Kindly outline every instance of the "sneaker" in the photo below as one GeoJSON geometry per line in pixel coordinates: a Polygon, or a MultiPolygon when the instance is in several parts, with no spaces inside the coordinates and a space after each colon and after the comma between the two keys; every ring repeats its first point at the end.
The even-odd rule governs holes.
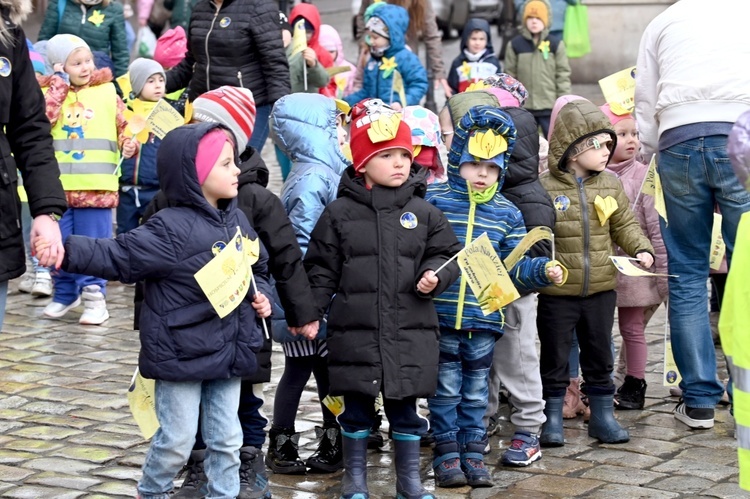
{"type": "Polygon", "coordinates": [[[639,410],[643,409],[645,402],[645,395],[647,384],[645,380],[626,375],[624,382],[615,395],[615,407],[620,410],[639,410]]]}
{"type": "Polygon", "coordinates": [[[693,429],[711,429],[714,425],[714,408],[691,408],[686,405],[683,399],[681,399],[674,410],[674,418],[693,429]]]}
{"type": "Polygon", "coordinates": [[[493,483],[489,472],[483,460],[482,451],[485,445],[483,441],[476,441],[467,443],[461,456],[460,460],[461,464],[461,468],[465,475],[467,484],[473,487],[492,487],[493,483]]]}
{"type": "Polygon", "coordinates": [[[106,321],[109,317],[105,299],[100,286],[84,286],[82,296],[84,307],[84,312],[78,322],[83,325],[99,325],[106,321]]]}
{"type": "Polygon", "coordinates": [[[52,280],[50,274],[47,272],[37,272],[33,285],[31,289],[31,294],[36,297],[47,297],[52,296],[53,290],[52,280]]]}
{"type": "Polygon", "coordinates": [[[47,305],[43,311],[43,315],[50,318],[60,318],[64,316],[67,312],[81,304],[81,299],[79,296],[74,302],[67,305],[60,303],[54,301],[47,305]]]}
{"type": "Polygon", "coordinates": [[[35,281],[36,275],[33,271],[27,271],[22,277],[20,282],[18,286],[18,291],[24,293],[31,293],[31,291],[35,281]]]}
{"type": "Polygon", "coordinates": [[[461,467],[461,462],[458,443],[454,441],[449,441],[436,444],[434,451],[433,468],[436,487],[446,488],[461,487],[467,485],[467,479],[461,467]]]}
{"type": "Polygon", "coordinates": [[[517,431],[513,436],[510,447],[501,455],[501,464],[505,466],[510,466],[525,467],[538,460],[542,457],[539,439],[536,435],[523,431],[517,431]]]}
{"type": "Polygon", "coordinates": [[[240,492],[236,499],[266,499],[271,498],[271,493],[269,489],[268,479],[264,463],[264,456],[261,450],[252,446],[245,446],[240,449],[240,461],[241,461],[239,473],[240,479],[240,492]]]}

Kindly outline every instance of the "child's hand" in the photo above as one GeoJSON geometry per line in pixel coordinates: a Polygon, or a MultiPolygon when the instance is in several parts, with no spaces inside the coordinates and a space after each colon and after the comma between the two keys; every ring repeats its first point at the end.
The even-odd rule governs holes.
{"type": "Polygon", "coordinates": [[[428,294],[433,291],[436,287],[439,281],[439,279],[435,273],[435,272],[431,270],[427,270],[423,275],[417,285],[417,288],[419,292],[424,294],[428,294]]]}
{"type": "Polygon", "coordinates": [[[563,280],[563,274],[564,276],[563,269],[558,265],[547,268],[547,275],[552,282],[557,285],[562,284],[563,280]]]}
{"type": "Polygon", "coordinates": [[[122,149],[122,156],[126,159],[131,158],[136,152],[136,145],[134,141],[129,138],[125,138],[123,142],[122,149]]]}
{"type": "Polygon", "coordinates": [[[651,254],[647,252],[639,252],[636,256],[641,266],[646,269],[650,268],[654,264],[654,260],[651,254]]]}
{"type": "Polygon", "coordinates": [[[401,104],[398,102],[393,102],[390,107],[396,111],[400,111],[403,109],[401,104]]]}
{"type": "Polygon", "coordinates": [[[256,312],[258,316],[262,318],[266,318],[270,316],[272,312],[271,304],[269,300],[265,295],[261,293],[257,293],[254,298],[252,305],[256,312]]]}
{"type": "Polygon", "coordinates": [[[302,52],[303,56],[304,59],[308,67],[315,67],[318,61],[317,60],[314,50],[308,47],[302,52]]]}

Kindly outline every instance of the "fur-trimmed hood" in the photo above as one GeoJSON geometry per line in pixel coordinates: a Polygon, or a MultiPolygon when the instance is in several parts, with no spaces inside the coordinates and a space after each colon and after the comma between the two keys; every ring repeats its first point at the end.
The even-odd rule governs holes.
{"type": "Polygon", "coordinates": [[[16,24],[21,24],[33,10],[33,5],[31,0],[0,0],[0,9],[7,10],[11,21],[16,24]]]}

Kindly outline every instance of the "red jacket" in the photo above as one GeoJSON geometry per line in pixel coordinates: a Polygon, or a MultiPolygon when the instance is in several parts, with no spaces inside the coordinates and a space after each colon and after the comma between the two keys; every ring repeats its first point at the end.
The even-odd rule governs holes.
{"type": "MultiPolygon", "coordinates": [[[[325,68],[329,68],[334,66],[334,61],[330,53],[320,45],[319,40],[321,21],[320,15],[318,9],[313,4],[300,3],[292,9],[289,18],[293,27],[298,18],[303,18],[313,25],[313,35],[306,45],[314,50],[318,61],[325,68]]],[[[335,97],[337,88],[334,78],[331,78],[327,86],[321,88],[318,92],[329,97],[335,97]]]]}

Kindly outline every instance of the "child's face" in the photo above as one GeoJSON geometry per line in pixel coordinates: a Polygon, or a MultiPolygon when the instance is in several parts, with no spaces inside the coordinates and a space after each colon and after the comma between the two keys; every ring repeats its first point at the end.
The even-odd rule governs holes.
{"type": "Polygon", "coordinates": [[[500,169],[497,164],[487,161],[479,162],[467,162],[461,164],[459,172],[461,177],[464,178],[474,191],[482,192],[488,188],[492,187],[498,181],[500,169]]]}
{"type": "Polygon", "coordinates": [[[145,101],[156,102],[164,96],[165,88],[165,78],[160,74],[155,74],[150,76],[144,85],[139,97],[140,99],[145,101]]]}
{"type": "Polygon", "coordinates": [[[387,47],[391,41],[389,39],[373,32],[369,32],[370,42],[370,46],[377,49],[381,49],[387,47]]]}
{"type": "Polygon", "coordinates": [[[84,48],[79,48],[72,52],[67,58],[63,67],[64,71],[69,75],[70,83],[74,86],[83,86],[88,84],[91,80],[92,74],[95,69],[93,54],[88,50],[84,48]]]}
{"type": "Polygon", "coordinates": [[[440,112],[438,116],[441,130],[441,135],[445,144],[445,146],[449,151],[451,146],[453,138],[454,132],[453,122],[452,121],[449,108],[446,105],[440,112]]]}
{"type": "Polygon", "coordinates": [[[614,127],[617,137],[617,143],[616,148],[612,155],[612,161],[617,163],[631,159],[639,152],[640,144],[635,119],[628,118],[624,120],[619,121],[614,127]]]}
{"type": "Polygon", "coordinates": [[[337,118],[337,129],[338,143],[343,152],[344,147],[347,143],[347,138],[348,134],[345,125],[345,114],[340,114],[337,118]]]}
{"type": "Polygon", "coordinates": [[[610,155],[610,150],[608,146],[611,146],[611,142],[601,143],[599,147],[593,147],[586,150],[582,153],[568,161],[568,165],[578,178],[587,178],[594,172],[600,172],[605,169],[610,155]]]}
{"type": "Polygon", "coordinates": [[[485,32],[481,30],[474,30],[470,35],[467,43],[467,47],[469,51],[473,54],[478,54],[486,48],[487,44],[487,37],[485,32]]]}
{"type": "Polygon", "coordinates": [[[225,141],[222,151],[205,180],[201,187],[205,198],[212,206],[217,207],[219,199],[230,199],[238,196],[238,178],[240,171],[234,160],[234,150],[233,146],[229,141],[225,141]]]}
{"type": "Polygon", "coordinates": [[[400,187],[408,178],[411,165],[411,155],[406,150],[399,148],[390,148],[382,151],[368,161],[368,162],[362,170],[366,182],[368,186],[378,185],[386,187],[400,187]]]}
{"type": "Polygon", "coordinates": [[[337,50],[330,50],[328,51],[334,61],[336,61],[337,60],[338,52],[337,50]]]}
{"type": "Polygon", "coordinates": [[[544,25],[543,21],[539,18],[533,17],[529,17],[526,21],[526,26],[529,31],[534,35],[541,33],[544,29],[544,25]]]}

